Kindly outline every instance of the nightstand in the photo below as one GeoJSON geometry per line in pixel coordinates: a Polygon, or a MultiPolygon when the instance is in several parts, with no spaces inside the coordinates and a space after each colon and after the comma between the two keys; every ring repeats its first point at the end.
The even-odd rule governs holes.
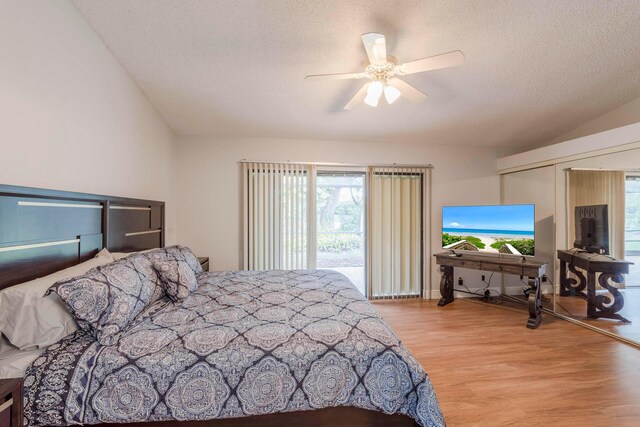
{"type": "Polygon", "coordinates": [[[20,378],[14,378],[12,379],[0,379],[0,426],[5,427],[23,427],[23,405],[22,401],[23,389],[23,380],[20,378]]]}
{"type": "Polygon", "coordinates": [[[203,271],[209,271],[209,257],[198,257],[199,262],[203,269],[203,271]]]}

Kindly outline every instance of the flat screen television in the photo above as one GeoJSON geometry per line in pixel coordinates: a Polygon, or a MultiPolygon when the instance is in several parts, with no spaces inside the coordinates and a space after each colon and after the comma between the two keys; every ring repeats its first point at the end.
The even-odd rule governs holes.
{"type": "Polygon", "coordinates": [[[442,208],[442,247],[446,250],[457,251],[474,251],[499,254],[509,254],[527,256],[535,256],[535,206],[531,204],[518,204],[516,205],[446,206],[442,208]]]}
{"type": "Polygon", "coordinates": [[[578,206],[575,209],[574,223],[575,221],[575,236],[574,247],[579,248],[591,253],[609,254],[608,206],[606,204],[600,205],[578,206]]]}

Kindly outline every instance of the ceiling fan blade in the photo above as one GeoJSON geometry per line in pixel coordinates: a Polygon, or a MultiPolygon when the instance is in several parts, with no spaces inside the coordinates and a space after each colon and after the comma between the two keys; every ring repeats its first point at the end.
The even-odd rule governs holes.
{"type": "Polygon", "coordinates": [[[386,45],[385,37],[383,34],[375,33],[367,33],[362,35],[363,43],[369,59],[369,62],[373,64],[381,65],[387,62],[386,45]]]}
{"type": "Polygon", "coordinates": [[[328,80],[351,79],[359,79],[365,77],[364,73],[342,73],[338,74],[329,74],[309,75],[304,78],[307,80],[328,80]]]}
{"type": "Polygon", "coordinates": [[[397,69],[399,73],[404,75],[422,72],[455,66],[462,64],[464,61],[464,54],[460,51],[453,51],[450,52],[425,58],[405,63],[399,66],[397,69]]]}
{"type": "Polygon", "coordinates": [[[402,80],[398,78],[394,78],[389,81],[389,85],[398,89],[405,98],[412,102],[417,103],[424,101],[427,97],[426,95],[412,86],[402,80]]]}
{"type": "Polygon", "coordinates": [[[363,85],[349,101],[344,107],[345,110],[350,110],[354,107],[358,105],[363,103],[363,101],[367,94],[367,90],[370,84],[371,83],[367,83],[363,85]]]}

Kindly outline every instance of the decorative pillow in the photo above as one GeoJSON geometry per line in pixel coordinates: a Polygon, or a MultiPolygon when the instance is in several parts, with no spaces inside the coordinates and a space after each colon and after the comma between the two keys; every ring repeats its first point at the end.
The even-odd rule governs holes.
{"type": "Polygon", "coordinates": [[[201,266],[197,258],[190,248],[178,245],[175,245],[164,248],[157,248],[129,253],[125,253],[115,252],[111,254],[116,261],[136,254],[143,254],[148,256],[153,261],[163,258],[167,253],[181,255],[193,270],[196,275],[203,271],[201,266]]]}
{"type": "Polygon", "coordinates": [[[94,334],[101,344],[108,345],[115,343],[117,339],[117,334],[124,330],[144,309],[164,296],[164,291],[160,281],[147,254],[141,254],[128,257],[89,271],[86,275],[57,282],[47,292],[56,292],[65,303],[82,328],[94,334]]]}
{"type": "Polygon", "coordinates": [[[165,291],[168,297],[174,301],[179,301],[185,299],[189,294],[197,289],[198,285],[196,277],[192,268],[184,259],[167,259],[160,261],[155,261],[153,265],[156,271],[162,280],[165,286],[165,291]]]}
{"type": "Polygon", "coordinates": [[[0,330],[11,344],[21,350],[40,348],[56,343],[61,339],[78,330],[78,325],[72,315],[67,309],[63,301],[55,294],[44,296],[49,288],[58,281],[75,277],[85,274],[92,269],[114,262],[111,255],[105,248],[92,259],[77,265],[31,281],[16,285],[0,291],[0,330]]]}
{"type": "Polygon", "coordinates": [[[202,266],[196,256],[190,248],[184,246],[178,245],[173,245],[175,246],[166,247],[165,252],[171,257],[184,260],[194,272],[196,276],[197,275],[203,272],[202,266]]]}

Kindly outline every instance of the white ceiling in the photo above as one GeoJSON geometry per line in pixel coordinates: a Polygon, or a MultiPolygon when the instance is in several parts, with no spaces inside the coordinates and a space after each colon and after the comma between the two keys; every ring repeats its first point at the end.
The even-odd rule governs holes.
{"type": "Polygon", "coordinates": [[[176,134],[380,141],[417,141],[429,143],[528,146],[540,144],[640,95],[640,6],[638,1],[564,0],[461,1],[305,0],[109,0],[71,0],[163,115],[176,134]],[[463,66],[404,77],[407,81],[430,96],[423,104],[412,104],[402,99],[388,107],[383,100],[377,109],[363,105],[352,112],[341,108],[360,86],[363,80],[316,82],[304,81],[306,74],[361,71],[366,55],[359,36],[366,32],[380,32],[386,34],[388,52],[403,62],[458,49],[467,56],[463,66]]]}

